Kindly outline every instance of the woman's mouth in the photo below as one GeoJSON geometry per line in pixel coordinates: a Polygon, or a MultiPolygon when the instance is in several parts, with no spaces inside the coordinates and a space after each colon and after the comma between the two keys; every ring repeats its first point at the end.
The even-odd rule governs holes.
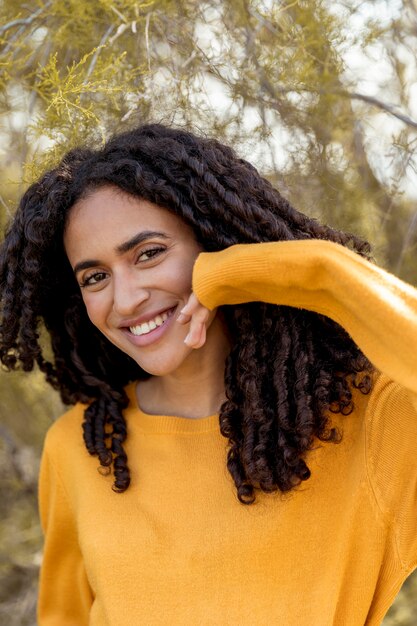
{"type": "Polygon", "coordinates": [[[129,327],[130,332],[136,336],[140,336],[148,333],[163,325],[163,324],[168,318],[173,309],[163,312],[163,313],[148,321],[138,325],[129,327]]]}
{"type": "Polygon", "coordinates": [[[124,332],[128,335],[129,338],[135,345],[140,346],[149,345],[160,338],[171,324],[177,306],[176,306],[169,309],[149,320],[145,322],[126,328],[124,332]]]}

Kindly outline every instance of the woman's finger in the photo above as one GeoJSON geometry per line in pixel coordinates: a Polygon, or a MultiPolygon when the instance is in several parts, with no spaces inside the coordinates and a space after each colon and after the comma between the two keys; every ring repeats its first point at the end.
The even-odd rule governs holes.
{"type": "Polygon", "coordinates": [[[204,345],[206,338],[206,328],[205,323],[194,320],[191,324],[190,329],[185,339],[184,338],[184,343],[188,346],[196,349],[204,345]]]}
{"type": "Polygon", "coordinates": [[[189,331],[184,341],[186,345],[195,349],[201,347],[206,342],[206,324],[210,315],[210,311],[199,302],[195,295],[192,292],[186,304],[182,309],[177,317],[177,321],[181,324],[190,324],[189,331]]]}
{"type": "Polygon", "coordinates": [[[195,295],[191,293],[185,306],[181,310],[177,317],[177,321],[181,324],[188,323],[191,319],[192,315],[195,314],[202,305],[200,304],[195,295]]]}
{"type": "Polygon", "coordinates": [[[184,313],[181,311],[177,317],[176,320],[178,323],[183,324],[188,323],[191,319],[191,314],[188,314],[184,313]]]}

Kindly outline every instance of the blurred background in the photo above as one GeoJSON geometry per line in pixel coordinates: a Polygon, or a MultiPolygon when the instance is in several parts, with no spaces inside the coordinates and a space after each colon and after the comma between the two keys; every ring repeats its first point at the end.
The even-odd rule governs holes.
{"type": "MultiPolygon", "coordinates": [[[[108,135],[148,120],[186,126],[231,144],[281,190],[297,208],[332,225],[358,234],[372,241],[376,261],[408,282],[417,285],[417,0],[201,0],[88,0],[0,0],[0,225],[3,230],[26,186],[68,149],[86,141],[103,142],[108,135]]],[[[41,556],[41,535],[37,516],[36,487],[39,458],[46,429],[64,409],[57,395],[46,387],[39,373],[0,373],[0,623],[9,626],[35,625],[36,583],[41,556]]],[[[384,626],[417,625],[417,574],[408,579],[384,622],[384,626]]]]}

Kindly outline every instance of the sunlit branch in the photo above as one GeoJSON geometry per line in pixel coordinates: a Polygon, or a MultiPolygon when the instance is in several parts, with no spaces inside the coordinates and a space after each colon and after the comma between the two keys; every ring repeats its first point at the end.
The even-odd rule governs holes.
{"type": "Polygon", "coordinates": [[[110,36],[114,29],[114,25],[110,25],[104,34],[96,50],[95,51],[87,71],[83,83],[84,85],[87,84],[88,80],[92,73],[96,65],[100,52],[105,45],[110,36]]]}
{"type": "Polygon", "coordinates": [[[373,105],[385,111],[413,128],[417,128],[417,122],[405,114],[398,111],[394,106],[384,102],[375,97],[362,94],[355,92],[340,92],[340,95],[345,96],[352,99],[360,100],[373,105]]]}
{"type": "Polygon", "coordinates": [[[25,26],[29,25],[52,4],[52,0],[48,0],[45,5],[41,7],[36,11],[26,18],[22,18],[14,20],[6,24],[0,28],[0,35],[1,35],[8,30],[16,26],[25,26]]]}

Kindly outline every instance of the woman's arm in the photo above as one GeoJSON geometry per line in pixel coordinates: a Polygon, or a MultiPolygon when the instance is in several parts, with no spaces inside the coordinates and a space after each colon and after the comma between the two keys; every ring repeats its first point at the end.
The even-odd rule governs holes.
{"type": "Polygon", "coordinates": [[[39,502],[41,522],[45,537],[44,552],[40,579],[38,609],[38,626],[87,626],[89,622],[89,613],[93,598],[87,579],[79,546],[75,523],[64,488],[58,473],[51,460],[48,451],[48,436],[47,438],[41,464],[39,483],[39,502]]]}
{"type": "MultiPolygon", "coordinates": [[[[327,316],[343,326],[365,354],[378,369],[417,396],[417,290],[341,245],[321,240],[299,240],[293,241],[235,245],[219,252],[200,254],[195,264],[193,276],[193,290],[199,302],[209,310],[224,304],[236,304],[254,301],[260,301],[310,310],[327,316]]],[[[192,339],[199,335],[204,312],[200,308],[195,323],[189,327],[192,339]]],[[[194,301],[190,301],[191,309],[184,307],[185,316],[181,321],[190,321],[194,301]]]]}

